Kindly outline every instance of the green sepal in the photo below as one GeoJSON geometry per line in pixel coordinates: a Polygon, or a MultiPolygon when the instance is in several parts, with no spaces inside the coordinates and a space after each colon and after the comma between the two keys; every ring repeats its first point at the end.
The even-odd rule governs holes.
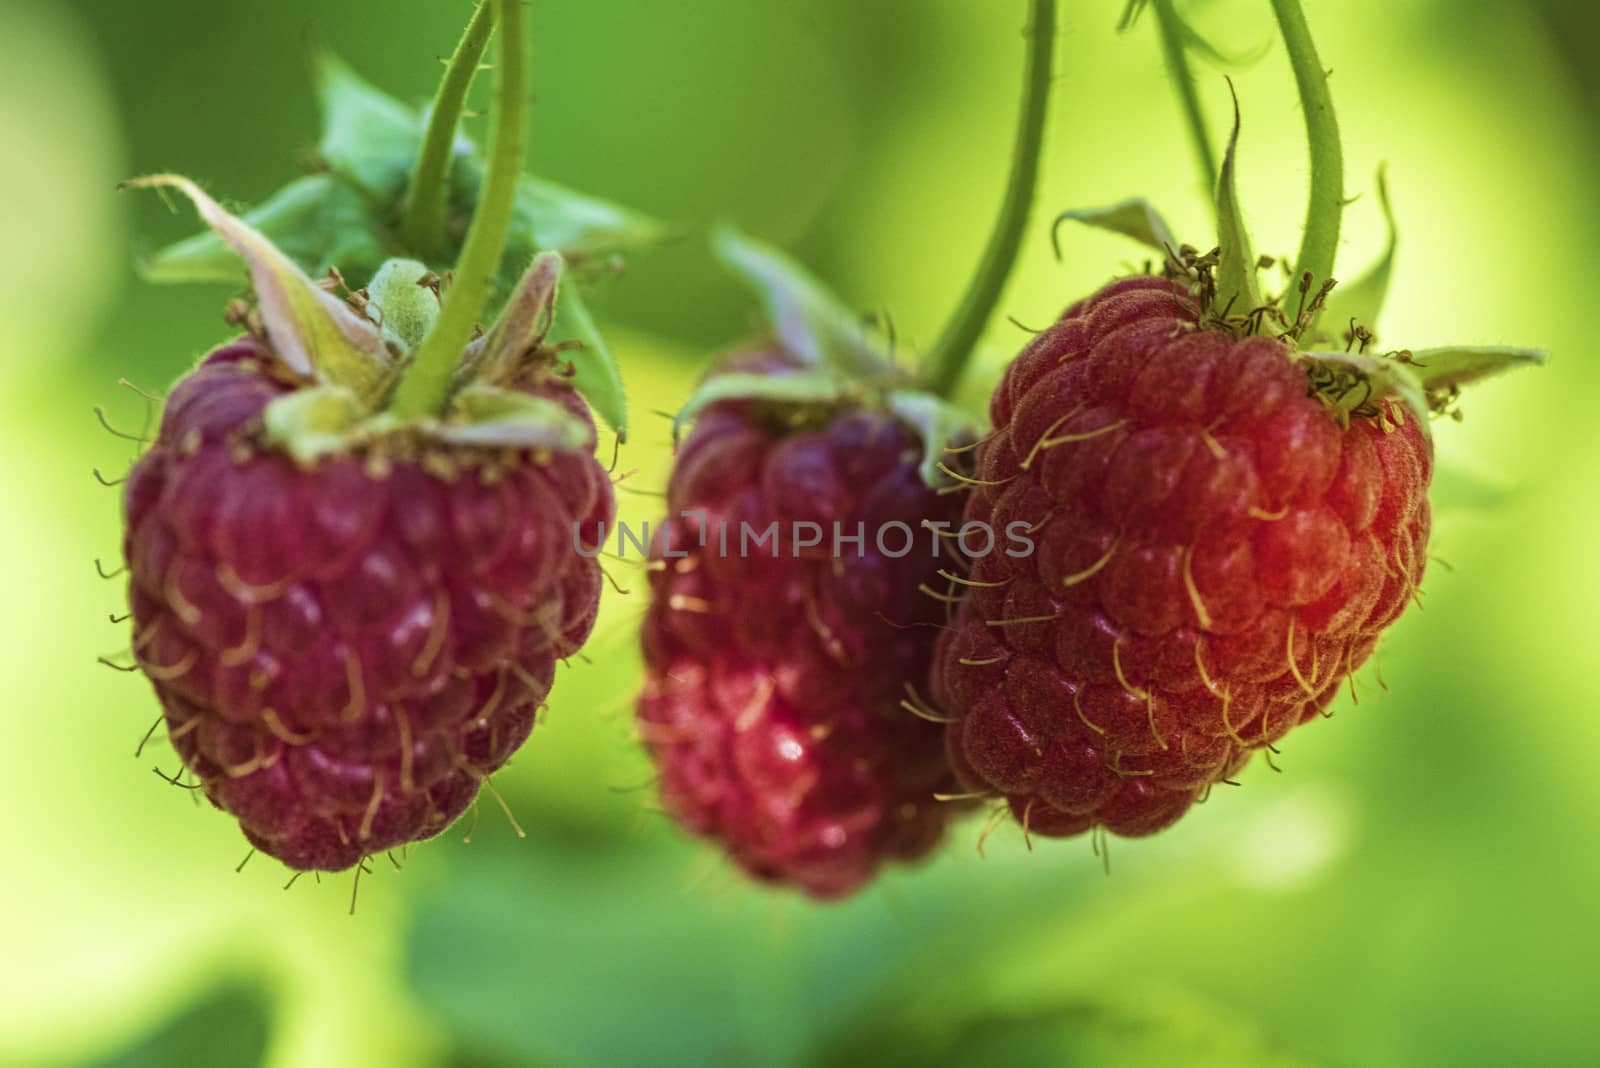
{"type": "Polygon", "coordinates": [[[572,366],[572,384],[596,413],[625,441],[627,430],[627,398],[619,368],[587,308],[576,284],[565,284],[558,287],[553,321],[547,338],[553,345],[562,346],[562,358],[572,366]]]}
{"type": "MultiPolygon", "coordinates": [[[[324,49],[314,58],[314,74],[324,123],[318,151],[331,170],[359,188],[377,203],[389,204],[403,192],[424,138],[425,124],[422,114],[366,82],[332,52],[324,49]]],[[[458,138],[458,152],[470,151],[470,144],[458,138]]]]}
{"type": "Polygon", "coordinates": [[[728,268],[745,280],[763,301],[770,326],[785,350],[808,366],[823,368],[850,378],[885,381],[895,374],[889,360],[868,342],[862,323],[807,270],[774,248],[721,224],[712,233],[713,252],[728,268]]]}
{"type": "Polygon", "coordinates": [[[440,302],[436,289],[429,282],[438,283],[432,271],[420,261],[408,259],[393,259],[385,262],[367,286],[370,313],[375,317],[386,341],[402,353],[411,353],[432,329],[439,316],[440,302]]]}
{"type": "MultiPolygon", "coordinates": [[[[368,200],[349,185],[326,173],[297,179],[276,192],[270,199],[240,216],[313,277],[323,277],[336,265],[350,278],[370,278],[389,255],[378,235],[384,224],[368,200]]],[[[209,230],[171,244],[139,262],[139,273],[145,281],[160,284],[189,283],[236,283],[241,272],[238,257],[217,234],[209,230]]]]}
{"type": "Polygon", "coordinates": [[[611,202],[596,198],[528,174],[519,179],[509,247],[514,252],[522,247],[530,251],[559,250],[571,269],[586,268],[592,261],[653,246],[666,239],[669,230],[659,221],[611,202]]]}
{"type": "Polygon", "coordinates": [[[1396,255],[1398,231],[1387,184],[1385,169],[1381,166],[1377,175],[1378,198],[1387,226],[1387,240],[1385,248],[1378,261],[1359,279],[1336,287],[1329,296],[1322,317],[1340,331],[1340,336],[1348,337],[1352,322],[1375,332],[1389,291],[1396,255]]]}
{"type": "Polygon", "coordinates": [[[1408,369],[1429,393],[1452,390],[1472,384],[1482,379],[1522,367],[1542,366],[1549,361],[1546,350],[1498,346],[1447,346],[1411,351],[1408,369]]]}
{"type": "MultiPolygon", "coordinates": [[[[1236,68],[1252,66],[1270,51],[1271,41],[1270,37],[1242,54],[1228,54],[1201,34],[1173,5],[1171,9],[1171,17],[1186,49],[1201,56],[1216,65],[1236,68]]],[[[1122,33],[1131,29],[1152,0],[1130,0],[1117,26],[1117,32],[1122,33]]]]}
{"type": "Polygon", "coordinates": [[[711,375],[696,388],[674,418],[674,438],[706,407],[720,401],[739,399],[760,401],[778,404],[809,405],[840,403],[859,392],[860,385],[826,367],[817,367],[791,373],[769,374],[738,372],[711,375]]]}
{"type": "Polygon", "coordinates": [[[1215,310],[1220,315],[1245,316],[1261,305],[1256,275],[1258,262],[1253,252],[1244,222],[1237,188],[1236,151],[1241,126],[1238,100],[1235,94],[1233,127],[1219,173],[1216,200],[1220,257],[1217,268],[1215,310]]]}
{"type": "Polygon", "coordinates": [[[341,451],[349,446],[355,429],[370,413],[357,395],[343,386],[325,385],[289,392],[270,401],[263,410],[264,436],[267,442],[303,464],[312,463],[324,455],[341,451]]]}
{"type": "Polygon", "coordinates": [[[965,443],[977,437],[979,426],[977,421],[963,409],[932,393],[913,390],[895,390],[888,395],[888,406],[897,417],[916,431],[923,442],[923,454],[918,470],[925,484],[934,489],[950,484],[950,477],[940,468],[948,466],[944,459],[952,443],[965,443]]]}
{"type": "Polygon", "coordinates": [[[1052,225],[1051,238],[1056,257],[1060,259],[1059,229],[1062,223],[1070,221],[1119,234],[1133,239],[1165,256],[1176,250],[1178,246],[1170,228],[1155,207],[1147,199],[1135,197],[1107,207],[1066,211],[1059,214],[1052,225]]]}
{"type": "Polygon", "coordinates": [[[1126,32],[1132,28],[1143,13],[1145,9],[1149,7],[1151,0],[1130,0],[1127,5],[1116,27],[1118,33],[1126,32]]]}
{"type": "MultiPolygon", "coordinates": [[[[1358,405],[1396,399],[1417,419],[1425,437],[1431,437],[1430,420],[1432,412],[1428,391],[1411,365],[1396,358],[1350,352],[1305,352],[1298,358],[1303,362],[1341,376],[1338,396],[1329,396],[1329,390],[1318,391],[1338,413],[1348,416],[1358,405]]],[[[1314,388],[1318,383],[1318,376],[1313,372],[1312,381],[1314,388]]]]}
{"type": "Polygon", "coordinates": [[[545,448],[563,451],[588,451],[593,446],[591,426],[557,401],[516,390],[474,383],[455,393],[449,413],[444,421],[427,429],[430,436],[458,445],[517,448],[545,448]]]}
{"type": "MultiPolygon", "coordinates": [[[[347,279],[371,278],[388,258],[407,253],[395,222],[426,132],[425,114],[373,87],[329,51],[318,54],[313,67],[324,124],[319,149],[327,171],[293,180],[243,217],[315,278],[337,268],[347,279]]],[[[492,315],[515,288],[519,269],[542,250],[559,250],[584,279],[602,275],[607,258],[660,243],[668,235],[664,225],[639,213],[526,174],[518,179],[515,213],[490,309],[492,315]]],[[[144,261],[144,278],[161,283],[235,281],[239,273],[224,244],[210,234],[200,234],[166,247],[144,261]]],[[[483,180],[483,164],[476,144],[458,133],[451,175],[450,213],[457,220],[472,216],[483,180]]],[[[458,253],[464,227],[451,237],[443,258],[428,265],[442,275],[458,253]]]]}
{"type": "Polygon", "coordinates": [[[125,182],[125,188],[177,189],[191,201],[204,221],[242,258],[249,271],[267,339],[278,358],[293,371],[350,388],[366,400],[382,390],[390,370],[390,357],[379,331],[346,304],[322,289],[266,237],[228,212],[189,179],[171,175],[157,175],[125,182]]]}
{"type": "Polygon", "coordinates": [[[519,375],[525,354],[545,339],[553,322],[555,300],[564,267],[560,254],[551,252],[536,257],[523,273],[495,322],[483,340],[481,350],[470,365],[462,369],[468,378],[492,384],[509,384],[519,375]]]}

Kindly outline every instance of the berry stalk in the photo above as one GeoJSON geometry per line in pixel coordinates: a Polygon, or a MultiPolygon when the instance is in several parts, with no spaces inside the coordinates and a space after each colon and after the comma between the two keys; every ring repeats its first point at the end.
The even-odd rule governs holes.
{"type": "Polygon", "coordinates": [[[444,245],[447,217],[448,180],[457,129],[470,86],[496,24],[496,8],[493,0],[481,0],[446,68],[431,110],[423,146],[407,194],[400,230],[409,252],[424,259],[436,258],[444,245]]]}
{"type": "Polygon", "coordinates": [[[503,254],[515,205],[516,187],[526,149],[526,80],[522,0],[488,0],[498,13],[501,35],[495,108],[496,121],[491,134],[488,169],[481,197],[450,286],[444,295],[439,321],[417,351],[413,362],[400,382],[389,408],[402,419],[437,414],[448,395],[452,375],[487,303],[492,280],[503,254]]]}
{"type": "Polygon", "coordinates": [[[961,303],[927,359],[924,377],[929,390],[946,397],[953,391],[1000,296],[1013,267],[1030,214],[1036,188],[1051,79],[1056,20],[1056,0],[1031,0],[1031,26],[1024,73],[1024,94],[1011,168],[1000,212],[978,268],[961,303]]]}
{"type": "MultiPolygon", "coordinates": [[[[1296,80],[1305,117],[1310,159],[1310,192],[1302,242],[1296,265],[1296,282],[1310,274],[1312,292],[1332,278],[1345,199],[1342,148],[1338,125],[1325,70],[1319,58],[1299,0],[1271,0],[1296,80]]],[[[1288,302],[1299,299],[1297,284],[1289,287],[1284,296],[1285,309],[1293,314],[1288,302]]]]}
{"type": "Polygon", "coordinates": [[[1216,188],[1218,169],[1207,123],[1199,99],[1195,77],[1189,63],[1184,39],[1172,0],[1152,0],[1162,48],[1169,75],[1176,86],[1185,115],[1203,188],[1210,194],[1216,188]]]}

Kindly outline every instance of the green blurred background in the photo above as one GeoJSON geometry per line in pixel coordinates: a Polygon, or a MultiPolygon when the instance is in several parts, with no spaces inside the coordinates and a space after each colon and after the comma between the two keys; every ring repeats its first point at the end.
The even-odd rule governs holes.
{"type": "MultiPolygon", "coordinates": [[[[230,820],[151,774],[177,765],[166,745],[133,751],[157,710],[145,683],[94,666],[123,642],[121,587],[94,574],[118,557],[118,498],[89,472],[119,472],[129,450],[95,424],[92,404],[135,426],[144,406],[117,378],[160,390],[224,333],[225,288],[154,289],[135,280],[134,257],[194,228],[193,216],[113,186],[136,173],[175,169],[244,204],[292,177],[318,128],[305,63],[308,40],[326,41],[379,86],[423,101],[471,7],[466,0],[237,3],[0,1],[0,491],[6,610],[0,617],[9,765],[0,782],[0,1063],[132,1065],[1225,1064],[1425,1065],[1594,1063],[1600,903],[1600,684],[1591,664],[1600,634],[1600,440],[1594,428],[1600,306],[1590,289],[1600,224],[1595,185],[1600,18],[1586,1],[1306,0],[1345,126],[1350,187],[1365,190],[1385,159],[1403,234],[1385,338],[1394,345],[1512,342],[1549,347],[1553,365],[1470,396],[1463,426],[1441,425],[1437,531],[1424,611],[1410,613],[1382,649],[1388,694],[1364,671],[1361,701],[1288,740],[1277,776],[1263,765],[1157,840],[1113,843],[1109,878],[1085,840],[1024,844],[1009,825],[976,854],[981,819],[959,826],[938,858],[834,907],[753,888],[660,816],[629,722],[642,597],[609,596],[587,662],[563,669],[547,721],[498,782],[530,834],[519,841],[490,804],[470,845],[458,829],[363,879],[358,914],[347,917],[350,877],[297,882],[264,856],[233,872],[247,848],[230,820]]],[[[720,216],[791,248],[861,308],[888,309],[909,347],[930,341],[972,270],[1003,178],[1018,86],[1022,0],[542,0],[532,5],[536,53],[535,170],[684,225],[690,237],[641,258],[596,301],[640,411],[676,408],[702,361],[755,322],[752,302],[710,262],[696,228],[720,216]]],[[[1059,265],[1049,253],[1049,212],[1147,194],[1198,244],[1208,219],[1150,29],[1114,37],[1122,0],[1064,0],[1059,76],[1039,215],[1002,311],[1036,325],[1138,256],[1118,238],[1074,231],[1059,265]]],[[[1258,249],[1292,252],[1307,173],[1291,79],[1277,47],[1235,77],[1244,109],[1243,188],[1258,249]]],[[[1266,0],[1195,0],[1195,20],[1241,53],[1272,37],[1266,0]]],[[[642,489],[660,489],[669,459],[666,422],[644,414],[623,459],[642,489]]],[[[1382,245],[1381,217],[1370,194],[1349,209],[1343,273],[1361,268],[1382,245]]],[[[1026,335],[1000,318],[990,330],[977,385],[990,382],[1026,335]]],[[[1220,71],[1203,67],[1205,99],[1219,125],[1228,95],[1220,71]]],[[[659,499],[624,495],[627,518],[649,519],[659,499]]]]}

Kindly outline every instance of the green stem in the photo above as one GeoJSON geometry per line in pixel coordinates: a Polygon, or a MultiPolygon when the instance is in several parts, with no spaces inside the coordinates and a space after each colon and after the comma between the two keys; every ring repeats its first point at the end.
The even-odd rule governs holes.
{"type": "Polygon", "coordinates": [[[446,68],[435,98],[419,158],[408,189],[402,216],[401,235],[409,253],[430,261],[442,254],[446,234],[449,175],[457,129],[471,85],[496,23],[496,5],[490,0],[481,0],[446,68]]]}
{"type": "Polygon", "coordinates": [[[1310,192],[1303,238],[1296,265],[1296,280],[1284,297],[1284,306],[1292,315],[1299,300],[1299,280],[1309,273],[1312,278],[1311,289],[1313,293],[1333,275],[1345,199],[1341,140],[1326,73],[1317,53],[1299,0],[1271,0],[1294,72],[1305,117],[1311,169],[1310,192]]]}
{"type": "Polygon", "coordinates": [[[1030,0],[1032,21],[1025,64],[1023,102],[1015,142],[1012,165],[1002,205],[983,257],[962,301],[926,361],[924,376],[928,388],[947,397],[954,389],[1000,297],[1016,259],[1031,209],[1037,182],[1052,73],[1052,59],[1056,28],[1056,0],[1030,0]]]}
{"type": "Polygon", "coordinates": [[[503,255],[515,204],[516,189],[526,147],[526,85],[522,0],[488,0],[498,11],[501,30],[494,123],[490,138],[489,163],[479,202],[450,285],[445,292],[438,322],[418,349],[391,402],[390,409],[402,419],[438,415],[448,397],[453,373],[488,301],[492,281],[503,255]]]}
{"type": "Polygon", "coordinates": [[[1199,98],[1196,80],[1188,60],[1188,53],[1181,26],[1172,0],[1154,0],[1155,14],[1169,75],[1177,88],[1188,126],[1195,159],[1208,200],[1213,200],[1219,171],[1207,124],[1199,98]]]}

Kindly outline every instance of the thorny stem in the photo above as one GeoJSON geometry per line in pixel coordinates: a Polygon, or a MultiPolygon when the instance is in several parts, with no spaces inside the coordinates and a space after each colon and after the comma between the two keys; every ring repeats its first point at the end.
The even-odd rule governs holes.
{"type": "Polygon", "coordinates": [[[514,208],[516,188],[526,148],[526,88],[522,0],[487,0],[498,12],[501,34],[494,122],[489,149],[489,165],[477,211],[473,219],[436,325],[420,346],[389,407],[401,419],[439,414],[448,395],[452,375],[487,303],[491,282],[502,257],[514,208]]]}
{"type": "Polygon", "coordinates": [[[441,254],[446,232],[449,178],[457,129],[470,86],[495,27],[496,7],[492,0],[481,0],[448,64],[434,100],[421,152],[407,192],[400,231],[408,251],[420,259],[431,260],[441,254]]]}
{"type": "Polygon", "coordinates": [[[927,359],[924,376],[929,389],[946,397],[953,391],[1002,293],[1018,253],[1031,210],[1037,182],[1051,79],[1056,26],[1056,0],[1030,0],[1031,18],[1024,74],[1024,94],[1009,177],[1002,205],[983,257],[960,305],[927,359]]]}
{"type": "Polygon", "coordinates": [[[1332,278],[1340,231],[1344,198],[1342,145],[1326,73],[1319,59],[1299,0],[1271,0],[1296,79],[1305,118],[1311,168],[1310,191],[1303,238],[1296,265],[1296,284],[1289,287],[1283,298],[1285,309],[1292,311],[1291,302],[1299,300],[1298,280],[1310,274],[1312,292],[1332,278]]]}
{"type": "Polygon", "coordinates": [[[1188,59],[1187,49],[1172,0],[1154,0],[1153,5],[1162,47],[1169,74],[1177,89],[1185,115],[1203,188],[1209,196],[1215,191],[1218,175],[1218,167],[1207,124],[1199,99],[1196,80],[1188,59]]]}

